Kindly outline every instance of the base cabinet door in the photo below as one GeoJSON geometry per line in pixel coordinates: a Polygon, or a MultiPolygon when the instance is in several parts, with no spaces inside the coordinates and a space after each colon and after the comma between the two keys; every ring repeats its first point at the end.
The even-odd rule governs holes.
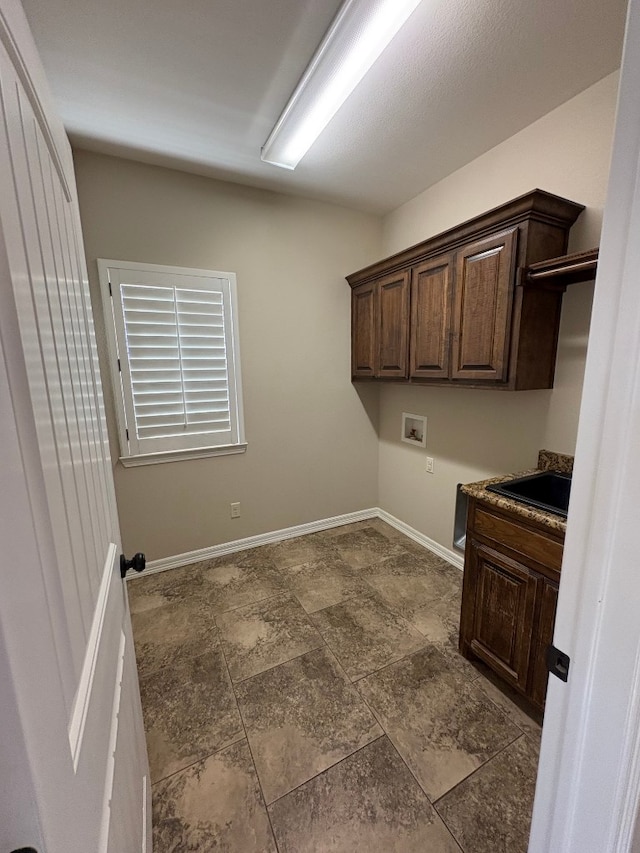
{"type": "Polygon", "coordinates": [[[553,638],[564,538],[564,531],[536,519],[525,517],[510,509],[491,505],[470,496],[468,509],[465,559],[460,627],[460,653],[469,659],[479,658],[539,710],[544,710],[547,686],[546,651],[553,638]]]}
{"type": "Polygon", "coordinates": [[[558,584],[545,579],[541,584],[540,599],[540,606],[534,658],[532,663],[531,684],[530,691],[532,700],[539,706],[543,706],[545,702],[549,675],[546,665],[546,654],[548,646],[552,644],[558,596],[558,584]]]}
{"type": "Polygon", "coordinates": [[[471,651],[511,684],[522,689],[526,687],[531,657],[533,628],[538,581],[538,577],[526,567],[482,544],[472,542],[470,570],[475,580],[475,596],[472,633],[470,645],[471,651]]]}
{"type": "Polygon", "coordinates": [[[354,288],[352,292],[352,374],[353,378],[372,378],[376,376],[377,345],[376,320],[377,316],[375,283],[369,283],[354,288]]]}

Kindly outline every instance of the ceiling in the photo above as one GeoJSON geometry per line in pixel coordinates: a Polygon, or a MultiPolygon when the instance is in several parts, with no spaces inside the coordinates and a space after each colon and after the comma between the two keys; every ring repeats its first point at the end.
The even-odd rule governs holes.
{"type": "Polygon", "coordinates": [[[340,4],[338,0],[90,0],[22,0],[67,131],[74,145],[246,184],[320,198],[379,213],[388,212],[505,139],[619,67],[626,7],[624,0],[527,0],[424,0],[352,94],[293,173],[260,161],[260,149],[340,4]]]}

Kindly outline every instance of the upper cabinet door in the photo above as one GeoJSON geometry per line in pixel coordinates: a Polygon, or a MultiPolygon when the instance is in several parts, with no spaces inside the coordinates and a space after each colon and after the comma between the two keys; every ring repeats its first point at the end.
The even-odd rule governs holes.
{"type": "Polygon", "coordinates": [[[376,376],[377,348],[375,283],[369,283],[358,286],[352,290],[352,377],[357,378],[372,378],[376,376]]]}
{"type": "Polygon", "coordinates": [[[453,266],[453,255],[445,255],[426,262],[412,270],[411,303],[410,376],[414,378],[449,378],[449,368],[452,272],[453,266]]]}
{"type": "Polygon", "coordinates": [[[379,319],[378,323],[379,335],[379,358],[378,377],[408,377],[408,331],[409,309],[410,270],[405,270],[377,280],[379,319]]]}
{"type": "Polygon", "coordinates": [[[457,253],[452,352],[451,379],[503,381],[507,379],[509,338],[513,284],[515,272],[515,255],[517,244],[517,227],[485,239],[474,242],[457,253]]]}

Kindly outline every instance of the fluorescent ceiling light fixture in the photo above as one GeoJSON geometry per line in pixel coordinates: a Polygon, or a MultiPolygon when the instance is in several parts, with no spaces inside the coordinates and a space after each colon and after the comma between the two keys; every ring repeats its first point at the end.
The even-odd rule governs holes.
{"type": "Polygon", "coordinates": [[[261,160],[288,169],[294,169],[298,163],[421,1],[417,0],[345,0],[262,149],[261,160]]]}

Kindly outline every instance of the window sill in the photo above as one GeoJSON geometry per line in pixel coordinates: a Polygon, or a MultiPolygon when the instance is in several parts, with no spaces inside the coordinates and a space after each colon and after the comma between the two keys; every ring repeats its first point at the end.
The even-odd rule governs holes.
{"type": "Polygon", "coordinates": [[[229,445],[157,452],[132,456],[118,457],[124,467],[131,467],[202,458],[214,456],[241,454],[245,452],[248,444],[244,443],[229,445]]]}

